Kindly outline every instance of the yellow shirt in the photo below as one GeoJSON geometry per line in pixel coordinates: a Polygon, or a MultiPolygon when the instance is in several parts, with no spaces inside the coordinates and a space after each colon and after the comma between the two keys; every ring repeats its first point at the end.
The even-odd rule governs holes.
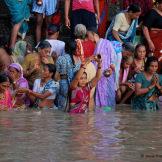
{"type": "MultiPolygon", "coordinates": [[[[22,66],[24,71],[24,75],[27,79],[28,80],[30,85],[34,83],[35,79],[36,79],[40,78],[41,72],[44,64],[41,61],[40,63],[40,58],[38,53],[30,53],[32,54],[28,54],[27,57],[26,55],[22,64],[22,66]],[[35,70],[35,65],[37,64],[40,68],[36,69],[38,70],[33,71],[34,68],[35,70]]],[[[48,59],[49,63],[54,64],[53,60],[51,56],[48,56],[48,59]]]]}

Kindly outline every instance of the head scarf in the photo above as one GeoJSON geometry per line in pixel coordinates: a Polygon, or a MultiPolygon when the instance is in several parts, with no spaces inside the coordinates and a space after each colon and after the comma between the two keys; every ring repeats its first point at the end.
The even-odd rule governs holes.
{"type": "Polygon", "coordinates": [[[20,78],[23,78],[23,69],[21,65],[17,63],[13,63],[9,65],[9,69],[10,67],[14,68],[20,72],[21,74],[20,78]]]}

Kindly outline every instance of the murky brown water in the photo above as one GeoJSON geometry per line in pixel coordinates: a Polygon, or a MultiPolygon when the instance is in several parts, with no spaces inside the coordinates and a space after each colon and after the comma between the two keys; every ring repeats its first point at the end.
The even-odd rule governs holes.
{"type": "Polygon", "coordinates": [[[93,161],[102,162],[144,162],[148,161],[153,162],[162,162],[162,111],[154,112],[134,112],[129,108],[124,106],[119,108],[114,112],[100,112],[78,115],[71,115],[56,111],[51,110],[35,111],[31,110],[19,112],[0,112],[0,162],[95,162],[93,161]]]}

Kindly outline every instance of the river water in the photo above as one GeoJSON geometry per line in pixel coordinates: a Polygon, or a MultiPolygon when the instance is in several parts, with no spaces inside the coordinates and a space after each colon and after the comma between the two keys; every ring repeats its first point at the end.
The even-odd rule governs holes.
{"type": "Polygon", "coordinates": [[[47,110],[37,111],[31,110],[7,112],[0,112],[0,162],[144,162],[148,161],[153,162],[162,162],[162,111],[152,112],[140,111],[142,112],[134,112],[129,107],[123,106],[117,108],[116,111],[106,112],[97,110],[96,112],[92,113],[72,115],[55,110],[47,110]]]}

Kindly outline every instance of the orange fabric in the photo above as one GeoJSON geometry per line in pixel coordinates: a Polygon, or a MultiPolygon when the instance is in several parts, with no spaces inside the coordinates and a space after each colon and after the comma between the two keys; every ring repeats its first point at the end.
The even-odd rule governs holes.
{"type": "Polygon", "coordinates": [[[99,1],[100,13],[100,20],[98,28],[98,32],[100,37],[104,38],[105,37],[106,29],[107,31],[108,19],[108,1],[106,0],[101,0],[99,1]]]}

